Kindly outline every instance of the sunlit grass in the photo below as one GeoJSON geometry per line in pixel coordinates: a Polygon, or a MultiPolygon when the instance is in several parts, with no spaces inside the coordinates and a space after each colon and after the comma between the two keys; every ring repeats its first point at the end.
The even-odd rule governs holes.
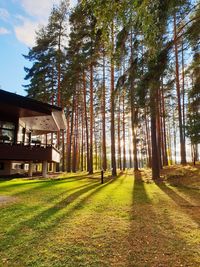
{"type": "MultiPolygon", "coordinates": [[[[12,196],[12,202],[0,205],[0,266],[96,266],[200,266],[200,256],[199,252],[200,236],[199,226],[200,218],[200,194],[196,188],[171,183],[171,181],[154,183],[142,179],[149,173],[137,172],[135,179],[131,171],[130,171],[114,179],[110,178],[110,173],[105,174],[105,183],[100,185],[100,173],[98,172],[91,176],[86,173],[79,173],[71,175],[62,174],[59,178],[53,179],[28,180],[18,179],[0,182],[0,195],[12,196]]],[[[196,169],[192,170],[194,179],[196,169]]],[[[171,172],[176,172],[173,168],[171,172]]]]}

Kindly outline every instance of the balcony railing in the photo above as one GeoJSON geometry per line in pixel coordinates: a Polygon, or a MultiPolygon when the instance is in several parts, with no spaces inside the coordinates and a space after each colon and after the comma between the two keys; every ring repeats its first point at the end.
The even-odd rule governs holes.
{"type": "Polygon", "coordinates": [[[38,162],[47,160],[49,162],[59,162],[60,160],[60,153],[56,148],[49,144],[30,143],[16,142],[18,143],[6,142],[0,142],[0,160],[6,160],[27,161],[36,161],[38,162]]]}

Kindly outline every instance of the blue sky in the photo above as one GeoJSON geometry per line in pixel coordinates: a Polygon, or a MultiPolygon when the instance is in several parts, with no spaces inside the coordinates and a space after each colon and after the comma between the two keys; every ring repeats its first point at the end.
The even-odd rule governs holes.
{"type": "MultiPolygon", "coordinates": [[[[35,35],[35,31],[40,25],[44,25],[46,22],[50,13],[53,4],[58,4],[60,0],[0,0],[0,85],[1,89],[8,91],[17,93],[23,95],[27,94],[25,93],[22,85],[25,84],[24,77],[25,77],[24,66],[28,67],[29,63],[24,59],[22,55],[28,53],[28,49],[34,45],[35,35]]],[[[71,0],[71,6],[74,6],[76,0],[71,0]]]]}

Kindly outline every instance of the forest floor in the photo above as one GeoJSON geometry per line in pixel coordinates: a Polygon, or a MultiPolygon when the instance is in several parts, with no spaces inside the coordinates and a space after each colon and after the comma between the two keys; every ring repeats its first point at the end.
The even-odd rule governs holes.
{"type": "Polygon", "coordinates": [[[100,184],[100,173],[90,176],[85,173],[78,173],[74,175],[61,174],[60,178],[44,179],[16,179],[0,181],[0,195],[5,200],[5,197],[11,197],[12,201],[2,201],[0,205],[0,266],[39,266],[51,266],[55,267],[64,266],[74,267],[79,266],[115,266],[153,266],[157,267],[200,266],[200,164],[195,167],[188,166],[172,166],[164,169],[162,173],[162,179],[155,183],[150,178],[150,170],[137,171],[134,176],[131,169],[113,179],[106,176],[104,184],[100,184]]]}

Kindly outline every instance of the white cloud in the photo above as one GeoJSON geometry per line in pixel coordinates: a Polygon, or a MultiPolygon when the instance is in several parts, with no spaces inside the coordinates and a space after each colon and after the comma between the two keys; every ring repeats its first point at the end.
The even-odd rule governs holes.
{"type": "Polygon", "coordinates": [[[0,19],[5,20],[3,21],[7,21],[10,15],[9,14],[7,10],[3,8],[0,8],[0,19]]]}
{"type": "MultiPolygon", "coordinates": [[[[14,0],[19,3],[21,3],[20,4],[27,15],[27,17],[26,17],[19,15],[16,16],[18,23],[14,28],[15,33],[18,40],[23,43],[30,47],[32,47],[35,43],[35,31],[39,29],[39,25],[45,25],[47,21],[51,11],[53,5],[58,5],[60,2],[60,0],[14,0]]],[[[77,0],[70,0],[70,7],[74,7],[77,2],[77,0]]]]}
{"type": "Polygon", "coordinates": [[[0,27],[0,35],[10,34],[10,31],[7,29],[3,27],[0,27]]]}
{"type": "Polygon", "coordinates": [[[16,36],[19,41],[23,43],[29,47],[32,47],[35,43],[35,32],[38,28],[40,23],[34,22],[26,18],[23,18],[23,20],[22,24],[14,27],[14,29],[16,36]]]}
{"type": "Polygon", "coordinates": [[[77,0],[70,0],[70,7],[72,7],[72,8],[76,6],[77,2],[77,0]]]}
{"type": "Polygon", "coordinates": [[[31,47],[35,44],[35,36],[36,36],[35,32],[39,29],[40,25],[45,25],[47,21],[49,15],[54,4],[57,4],[61,1],[59,0],[16,0],[22,7],[25,12],[27,15],[26,17],[21,15],[16,15],[16,18],[18,21],[17,25],[14,28],[15,33],[18,40],[28,46],[31,47]]]}
{"type": "Polygon", "coordinates": [[[21,4],[24,9],[28,15],[37,17],[41,19],[44,19],[48,17],[50,13],[51,9],[52,8],[54,4],[59,4],[60,0],[21,0],[21,4]]]}

